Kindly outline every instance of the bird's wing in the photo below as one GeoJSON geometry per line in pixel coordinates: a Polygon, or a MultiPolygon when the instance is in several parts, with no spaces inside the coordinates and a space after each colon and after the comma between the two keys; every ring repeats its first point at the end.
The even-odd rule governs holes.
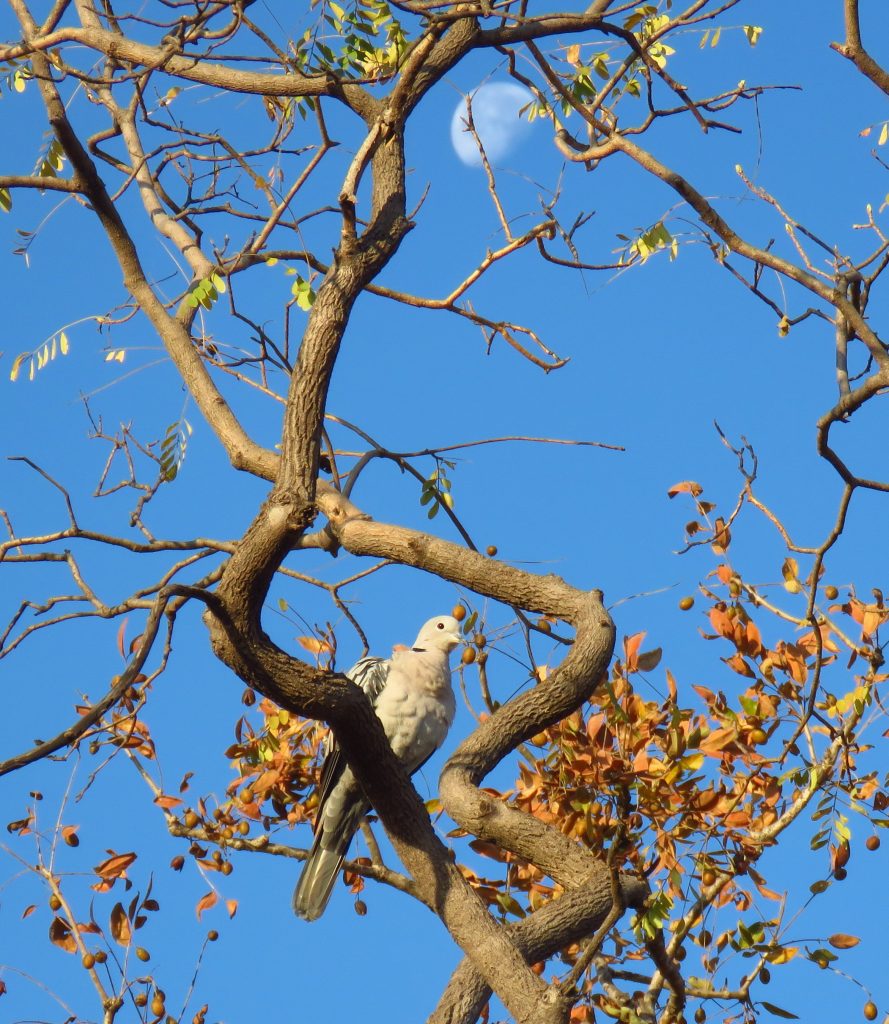
{"type": "MultiPolygon", "coordinates": [[[[318,787],[319,799],[316,815],[314,840],[294,894],[293,907],[297,914],[307,920],[317,919],[324,911],[337,876],[352,839],[369,807],[364,795],[350,771],[331,733],[318,787]]],[[[374,705],[385,686],[391,663],[384,659],[368,657],[359,661],[346,673],[367,695],[374,705]]]]}
{"type": "MultiPolygon", "coordinates": [[[[390,660],[377,657],[364,657],[357,662],[344,674],[361,688],[374,706],[385,685],[391,665],[390,660]]],[[[317,813],[319,818],[331,790],[341,776],[345,763],[332,732],[329,732],[325,744],[325,755],[318,787],[318,806],[317,813]]]]}

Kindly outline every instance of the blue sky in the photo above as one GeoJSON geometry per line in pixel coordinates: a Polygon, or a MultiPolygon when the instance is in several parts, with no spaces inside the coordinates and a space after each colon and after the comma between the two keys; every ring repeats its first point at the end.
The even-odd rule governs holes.
{"type": "MultiPolygon", "coordinates": [[[[679,614],[676,603],[714,563],[704,551],[677,559],[687,510],[665,496],[676,480],[696,478],[724,511],[732,506],[740,481],[712,421],[736,441],[744,433],[760,455],[761,493],[805,543],[817,543],[833,519],[839,483],[814,452],[814,421],[834,400],[832,330],[813,320],[779,339],[775,318],[690,240],[673,263],[660,255],[632,271],[579,278],[524,253],[496,268],[473,295],[480,312],[529,323],[569,364],[546,377],[499,342],[488,355],[479,331],[447,313],[418,313],[369,296],[358,305],[334,378],[329,407],[397,451],[514,434],[593,440],[625,446],[626,452],[508,443],[460,452],[453,476],[456,509],[479,545],[496,544],[503,559],[604,590],[622,636],[645,628],[681,684],[733,685],[710,645],[699,642],[700,613],[679,614]]],[[[370,1022],[423,1019],[459,956],[432,915],[402,896],[373,887],[363,919],[340,888],[323,920],[307,926],[289,912],[296,862],[240,855],[230,878],[212,878],[240,906],[233,922],[217,907],[198,922],[191,908],[207,887],[189,863],[180,876],[165,867],[184,845],[167,837],[138,777],[122,762],[100,774],[83,800],[74,802],[94,765],[69,766],[42,765],[0,780],[4,821],[21,817],[32,790],[42,790],[41,819],[49,827],[70,784],[65,822],[80,823],[81,846],[60,852],[60,871],[89,873],[109,849],[144,851],[130,876],[143,891],[151,874],[162,911],[140,937],[168,994],[168,1012],[179,1013],[207,927],[222,934],[206,951],[187,1018],[209,1000],[208,1020],[245,1024],[258,1016],[296,1022],[358,1012],[370,1022]]],[[[70,202],[53,215],[30,248],[30,266],[10,252],[56,203],[54,197],[17,196],[13,215],[0,218],[0,256],[6,300],[0,338],[4,455],[28,455],[71,490],[82,524],[125,533],[130,496],[89,499],[108,450],[88,438],[81,394],[110,429],[132,421],[140,437],[156,438],[185,412],[194,429],[182,473],[150,506],[147,518],[157,536],[236,538],[250,521],[267,486],[232,472],[142,319],[106,337],[81,318],[102,314],[124,296],[105,243],[87,213],[70,202]],[[29,381],[8,382],[11,360],[65,327],[72,349],[29,381]],[[124,364],[102,361],[108,344],[129,349],[124,364]]],[[[766,29],[754,50],[739,29],[725,32],[718,48],[678,53],[675,68],[698,91],[749,83],[804,85],[803,91],[775,91],[735,113],[743,135],[703,135],[688,121],[677,120],[648,137],[659,157],[691,177],[731,221],[757,242],[784,235],[780,221],[747,195],[734,170],[736,163],[818,234],[858,254],[870,248],[849,227],[884,200],[886,177],[859,131],[888,117],[884,97],[827,47],[842,31],[839,4],[743,3],[729,25],[758,24],[766,29]]],[[[480,173],[457,160],[448,133],[457,98],[492,72],[477,54],[423,101],[408,140],[413,197],[430,190],[412,232],[382,283],[436,297],[445,294],[499,238],[496,216],[480,173]]],[[[595,260],[672,209],[670,228],[685,244],[688,216],[662,186],[615,158],[593,175],[563,164],[540,121],[496,170],[509,215],[527,227],[561,177],[566,224],[580,211],[596,211],[582,236],[595,260]]],[[[231,775],[222,751],[231,743],[242,687],[211,655],[196,610],[180,621],[170,668],[158,682],[148,715],[168,790],[194,769],[193,792],[222,792],[231,775]]],[[[88,623],[36,638],[0,664],[4,701],[3,756],[66,725],[80,693],[97,697],[120,667],[115,623],[88,623]]],[[[4,836],[0,893],[0,972],[10,991],[0,1001],[2,1020],[64,1020],[65,1014],[19,970],[47,982],[86,1020],[97,1019],[95,998],[76,959],[48,946],[46,892],[15,860],[31,855],[30,840],[4,836]],[[40,908],[22,924],[18,918],[32,902],[40,908]]],[[[815,904],[798,925],[800,938],[850,931],[864,939],[839,965],[871,986],[882,1013],[889,1007],[881,925],[887,908],[876,878],[884,855],[857,848],[849,879],[815,904]]],[[[395,568],[355,588],[356,611],[377,653],[412,639],[420,622],[464,596],[438,580],[395,568]]],[[[875,498],[860,494],[828,572],[864,590],[886,584],[887,555],[879,539],[885,514],[875,498]]],[[[777,972],[768,998],[816,1024],[865,1002],[853,982],[803,963],[777,972]]],[[[62,497],[21,463],[1,461],[0,502],[21,534],[64,526],[62,497]]],[[[382,463],[360,483],[355,500],[379,519],[426,528],[416,483],[382,463]]],[[[0,100],[6,171],[28,171],[41,138],[35,89],[0,100]]],[[[135,557],[77,550],[89,578],[109,604],[158,574],[135,557]]],[[[779,579],[783,551],[777,537],[747,510],[732,555],[751,580],[779,579]]],[[[825,857],[809,852],[804,824],[799,836],[766,861],[773,889],[824,877],[825,857]]],[[[843,429],[843,447],[874,475],[885,473],[884,428],[877,405],[843,429]]],[[[277,331],[291,281],[281,267],[258,271],[243,291],[277,331]]],[[[0,601],[7,616],[22,598],[56,593],[60,573],[5,566],[0,601]]],[[[265,445],[277,441],[280,408],[270,400],[230,390],[250,431],[265,445]]],[[[360,559],[307,552],[291,563],[300,571],[336,580],[362,568],[360,559]]],[[[170,254],[149,240],[139,208],[130,200],[124,208],[158,278],[176,272],[170,254]]],[[[332,617],[321,595],[284,584],[275,590],[313,623],[332,617]]],[[[192,95],[251,128],[259,104],[192,95]]],[[[495,693],[506,697],[525,682],[506,658],[493,658],[495,693]]],[[[306,630],[269,611],[266,628],[285,647],[306,630]]],[[[349,158],[350,124],[331,119],[344,145],[330,157],[329,183],[349,158]]],[[[247,336],[217,309],[207,322],[222,338],[244,341],[247,336]]],[[[361,653],[354,636],[342,628],[339,665],[361,653]]],[[[424,796],[435,793],[438,760],[416,780],[424,796]]],[[[472,728],[462,707],[445,752],[472,728]]],[[[78,915],[88,917],[87,885],[76,884],[78,915]]],[[[0,37],[16,36],[10,14],[1,15],[0,37]]],[[[869,314],[877,325],[886,303],[875,294],[869,314]]],[[[431,528],[453,540],[454,531],[440,515],[431,528]]],[[[649,679],[654,693],[664,689],[660,668],[649,679]]]]}

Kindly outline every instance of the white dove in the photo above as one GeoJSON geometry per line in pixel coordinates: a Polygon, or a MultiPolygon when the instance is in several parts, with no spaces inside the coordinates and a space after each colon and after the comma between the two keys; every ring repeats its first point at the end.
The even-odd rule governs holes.
{"type": "MultiPolygon", "coordinates": [[[[392,658],[364,657],[345,674],[365,691],[371,702],[393,750],[413,775],[444,742],[456,711],[448,654],[460,643],[460,626],[456,619],[446,614],[427,620],[410,649],[396,651],[392,658]]],[[[293,911],[306,920],[315,920],[322,914],[330,898],[332,888],[353,837],[371,806],[333,739],[322,767],[314,839],[293,897],[293,911]]]]}

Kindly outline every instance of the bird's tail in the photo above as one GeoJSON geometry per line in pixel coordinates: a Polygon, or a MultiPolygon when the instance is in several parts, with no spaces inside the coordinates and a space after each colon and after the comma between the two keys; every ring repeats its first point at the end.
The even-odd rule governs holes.
{"type": "Polygon", "coordinates": [[[367,805],[363,803],[349,809],[333,827],[325,827],[323,821],[319,823],[313,843],[294,892],[292,907],[298,916],[308,921],[317,920],[325,910],[338,874],[352,839],[368,809],[367,805]]]}

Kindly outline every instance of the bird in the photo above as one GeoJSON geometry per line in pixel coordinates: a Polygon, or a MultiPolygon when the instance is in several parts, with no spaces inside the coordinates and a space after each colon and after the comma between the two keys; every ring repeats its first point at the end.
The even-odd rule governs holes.
{"type": "MultiPolygon", "coordinates": [[[[412,775],[440,748],[452,723],[456,709],[448,655],[460,642],[460,623],[451,615],[440,615],[426,621],[410,649],[397,649],[391,658],[363,657],[345,673],[369,697],[393,750],[412,775]]],[[[319,918],[327,905],[335,881],[353,837],[371,806],[332,736],[322,767],[313,841],[293,895],[293,911],[308,922],[319,918]]]]}

